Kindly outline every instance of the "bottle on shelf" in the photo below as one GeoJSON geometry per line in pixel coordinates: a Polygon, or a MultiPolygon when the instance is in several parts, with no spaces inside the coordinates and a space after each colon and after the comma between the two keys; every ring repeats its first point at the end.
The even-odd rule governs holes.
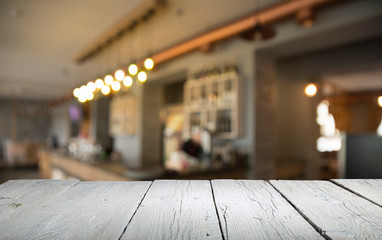
{"type": "Polygon", "coordinates": [[[224,87],[223,96],[223,100],[224,104],[231,104],[232,100],[232,94],[233,96],[232,89],[232,80],[229,79],[229,80],[224,81],[224,87]]]}
{"type": "Polygon", "coordinates": [[[204,85],[200,87],[200,92],[201,90],[200,95],[200,105],[205,105],[206,103],[206,86],[204,85]]]}

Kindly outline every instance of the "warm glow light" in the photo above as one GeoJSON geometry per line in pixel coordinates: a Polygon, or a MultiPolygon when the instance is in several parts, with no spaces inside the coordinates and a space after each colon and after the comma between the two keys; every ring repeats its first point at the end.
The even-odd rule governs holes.
{"type": "Polygon", "coordinates": [[[97,89],[101,89],[102,87],[103,85],[104,87],[104,83],[102,79],[98,79],[95,81],[95,85],[97,89]]]}
{"type": "Polygon", "coordinates": [[[95,83],[93,82],[89,82],[87,85],[87,87],[90,92],[94,92],[96,89],[95,83]]]}
{"type": "Polygon", "coordinates": [[[86,96],[79,96],[78,100],[80,100],[78,101],[82,103],[86,102],[87,99],[86,96]]]}
{"type": "Polygon", "coordinates": [[[88,92],[87,96],[87,100],[89,100],[89,101],[93,99],[94,98],[94,94],[92,92],[88,92]]]}
{"type": "Polygon", "coordinates": [[[329,111],[329,102],[325,100],[324,100],[320,102],[320,103],[317,107],[317,116],[316,121],[319,125],[323,125],[327,123],[328,119],[329,111]]]}
{"type": "Polygon", "coordinates": [[[147,80],[147,75],[144,71],[140,71],[142,72],[139,72],[138,76],[138,80],[143,83],[144,82],[147,80]]]}
{"type": "Polygon", "coordinates": [[[378,99],[378,103],[381,108],[382,106],[382,96],[379,96],[378,99]]]}
{"type": "Polygon", "coordinates": [[[312,97],[316,95],[317,91],[317,88],[315,84],[308,84],[306,88],[305,89],[305,93],[308,97],[312,97]]]}
{"type": "Polygon", "coordinates": [[[320,130],[321,136],[317,140],[316,147],[318,151],[322,152],[326,152],[339,151],[341,148],[342,143],[342,139],[341,135],[339,131],[335,126],[335,121],[333,115],[329,111],[329,101],[323,100],[317,107],[317,122],[320,126],[320,130]]]}
{"type": "Polygon", "coordinates": [[[121,87],[121,86],[120,82],[116,81],[114,81],[111,86],[111,88],[115,91],[119,91],[121,87]]]}
{"type": "Polygon", "coordinates": [[[86,98],[88,90],[87,86],[83,85],[82,85],[80,89],[79,97],[80,96],[84,96],[86,98]]]}
{"type": "Polygon", "coordinates": [[[124,79],[125,75],[124,71],[122,70],[117,70],[115,73],[115,77],[118,81],[122,81],[124,79]]]}
{"type": "Polygon", "coordinates": [[[382,136],[382,118],[380,124],[377,129],[377,134],[380,136],[382,136]]]}
{"type": "Polygon", "coordinates": [[[138,70],[138,69],[137,65],[133,64],[131,64],[128,69],[128,70],[131,76],[132,74],[133,76],[137,74],[138,70]]]}
{"type": "Polygon", "coordinates": [[[101,89],[102,94],[107,95],[110,93],[110,87],[108,85],[104,85],[101,89]]]}
{"type": "Polygon", "coordinates": [[[144,62],[144,65],[147,70],[151,70],[154,66],[154,62],[151,58],[147,58],[144,62]]]}
{"type": "Polygon", "coordinates": [[[133,79],[129,76],[126,76],[123,81],[123,84],[127,87],[131,87],[133,83],[133,79]]]}
{"type": "Polygon", "coordinates": [[[79,87],[78,89],[77,87],[75,90],[74,88],[73,94],[75,97],[79,97],[80,91],[79,87]]]}
{"type": "Polygon", "coordinates": [[[82,85],[79,90],[79,93],[78,100],[83,103],[83,102],[87,102],[85,101],[87,100],[89,91],[87,86],[83,85],[82,85]]]}
{"type": "Polygon", "coordinates": [[[111,85],[113,82],[113,77],[111,75],[107,75],[107,77],[106,75],[104,81],[106,85],[111,85]]]}

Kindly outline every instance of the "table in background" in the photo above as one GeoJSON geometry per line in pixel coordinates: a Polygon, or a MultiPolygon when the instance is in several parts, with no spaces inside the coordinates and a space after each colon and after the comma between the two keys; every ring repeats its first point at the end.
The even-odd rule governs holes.
{"type": "Polygon", "coordinates": [[[382,239],[382,180],[282,181],[240,180],[187,181],[166,180],[131,182],[83,182],[75,180],[13,180],[0,185],[0,239],[310,239],[382,239]]]}

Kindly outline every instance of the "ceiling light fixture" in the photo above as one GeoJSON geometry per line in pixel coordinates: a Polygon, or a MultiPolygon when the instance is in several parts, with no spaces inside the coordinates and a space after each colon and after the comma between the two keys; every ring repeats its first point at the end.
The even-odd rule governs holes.
{"type": "Polygon", "coordinates": [[[104,79],[105,84],[107,85],[111,85],[112,84],[114,79],[113,78],[111,75],[106,75],[104,79]]]}
{"type": "Polygon", "coordinates": [[[93,101],[94,96],[95,95],[91,92],[88,92],[87,95],[87,100],[91,101],[92,99],[93,101]]]}
{"type": "Polygon", "coordinates": [[[75,88],[73,92],[73,94],[75,97],[79,97],[80,91],[80,89],[79,88],[75,88]]]}
{"type": "Polygon", "coordinates": [[[154,63],[153,59],[149,58],[148,58],[144,61],[144,65],[147,70],[149,70],[153,69],[154,65],[154,63]]]}
{"type": "Polygon", "coordinates": [[[314,97],[315,96],[317,92],[317,88],[315,84],[311,83],[307,85],[305,89],[305,92],[306,96],[310,97],[314,97]]]}
{"type": "Polygon", "coordinates": [[[241,38],[252,41],[263,40],[267,40],[275,36],[276,33],[274,29],[270,26],[261,24],[258,20],[255,26],[255,27],[245,31],[240,34],[241,38]]]}
{"type": "Polygon", "coordinates": [[[113,90],[114,91],[119,91],[121,87],[121,85],[119,81],[114,81],[111,86],[111,87],[113,90]]]}
{"type": "Polygon", "coordinates": [[[147,79],[147,74],[143,71],[142,71],[138,73],[138,81],[142,83],[144,83],[147,79]]]}
{"type": "Polygon", "coordinates": [[[115,72],[115,77],[118,81],[122,81],[124,79],[125,75],[124,71],[120,69],[115,72]]]}
{"type": "Polygon", "coordinates": [[[129,87],[131,87],[133,83],[133,79],[129,76],[126,76],[123,81],[124,86],[129,87]]]}
{"type": "Polygon", "coordinates": [[[90,92],[94,92],[96,89],[95,83],[93,82],[89,82],[87,85],[87,87],[90,92]]]}
{"type": "Polygon", "coordinates": [[[133,76],[137,74],[138,70],[138,68],[136,64],[130,64],[129,69],[128,67],[129,74],[133,76]]]}
{"type": "Polygon", "coordinates": [[[104,95],[108,95],[110,92],[110,87],[108,85],[104,85],[101,89],[102,94],[104,95]]]}
{"type": "Polygon", "coordinates": [[[97,89],[101,89],[102,87],[103,85],[104,87],[104,83],[102,79],[98,79],[95,81],[95,85],[97,89]]]}
{"type": "Polygon", "coordinates": [[[312,8],[304,8],[297,11],[296,16],[296,21],[302,26],[306,28],[309,28],[313,26],[315,22],[315,16],[312,8]]]}

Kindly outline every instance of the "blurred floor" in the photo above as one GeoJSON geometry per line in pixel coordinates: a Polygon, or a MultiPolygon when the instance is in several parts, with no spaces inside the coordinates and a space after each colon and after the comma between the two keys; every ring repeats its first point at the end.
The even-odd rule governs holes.
{"type": "Polygon", "coordinates": [[[38,166],[28,167],[15,167],[11,168],[0,164],[0,184],[1,184],[9,180],[16,179],[34,179],[39,178],[38,166]]]}

